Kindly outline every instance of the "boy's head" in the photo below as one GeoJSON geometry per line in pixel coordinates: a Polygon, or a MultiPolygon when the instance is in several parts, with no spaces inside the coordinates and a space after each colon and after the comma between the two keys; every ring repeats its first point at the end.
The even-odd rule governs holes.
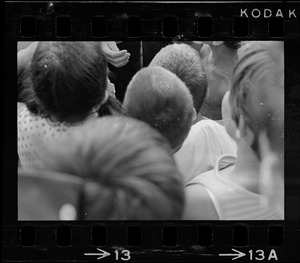
{"type": "Polygon", "coordinates": [[[233,71],[232,84],[232,88],[230,92],[229,100],[232,111],[232,117],[238,128],[243,123],[245,127],[248,127],[251,132],[253,137],[251,146],[259,157],[258,140],[261,132],[265,131],[270,141],[270,145],[273,151],[283,154],[283,139],[284,101],[284,81],[283,46],[281,42],[263,42],[257,41],[251,45],[242,53],[236,66],[233,71]]]}
{"type": "Polygon", "coordinates": [[[128,85],[123,104],[123,108],[126,115],[130,116],[143,121],[147,123],[156,129],[168,139],[174,152],[179,149],[188,134],[195,116],[195,111],[193,107],[193,102],[191,94],[183,82],[173,73],[159,66],[149,66],[151,67],[144,68],[137,72],[128,85]]]}
{"type": "Polygon", "coordinates": [[[82,178],[85,182],[82,189],[82,219],[93,220],[164,220],[181,219],[184,203],[184,193],[182,177],[178,171],[169,146],[165,138],[154,129],[142,122],[128,117],[110,117],[102,117],[97,121],[81,127],[56,143],[47,147],[42,155],[45,170],[72,175],[82,178]]]}
{"type": "Polygon", "coordinates": [[[201,59],[199,53],[193,48],[190,45],[181,43],[180,45],[176,43],[167,46],[161,49],[156,55],[151,62],[149,66],[159,66],[163,67],[172,72],[180,78],[185,84],[193,97],[194,106],[197,113],[199,113],[201,107],[207,91],[207,81],[204,69],[201,63],[201,59]]]}

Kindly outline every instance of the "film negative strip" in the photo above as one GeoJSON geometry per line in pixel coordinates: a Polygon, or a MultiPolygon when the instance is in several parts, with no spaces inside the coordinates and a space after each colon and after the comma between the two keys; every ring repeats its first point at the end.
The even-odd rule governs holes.
{"type": "MultiPolygon", "coordinates": [[[[210,1],[152,1],[134,2],[130,1],[44,2],[22,2],[6,1],[5,6],[5,28],[4,137],[3,204],[3,225],[2,260],[13,262],[39,261],[43,262],[110,261],[152,262],[241,261],[267,261],[300,262],[300,181],[299,172],[300,90],[300,22],[300,1],[269,2],[259,1],[252,2],[210,1]],[[124,196],[118,207],[116,203],[102,200],[99,209],[106,205],[105,216],[90,219],[85,217],[83,199],[93,192],[95,184],[88,185],[81,179],[39,170],[32,172],[24,171],[20,174],[20,159],[25,160],[18,149],[31,147],[26,136],[20,135],[20,127],[27,115],[22,113],[22,123],[20,119],[20,109],[14,106],[16,101],[23,102],[20,98],[20,63],[19,52],[36,42],[43,43],[51,50],[46,44],[50,42],[72,42],[111,43],[101,47],[112,49],[109,51],[123,50],[123,60],[106,54],[107,64],[116,90],[110,90],[123,103],[130,80],[141,68],[147,68],[156,53],[169,44],[182,43],[203,47],[207,45],[213,50],[227,42],[275,41],[284,45],[284,173],[279,172],[282,167],[271,169],[271,180],[279,173],[284,182],[283,218],[270,220],[266,217],[255,217],[258,210],[262,213],[276,214],[271,205],[264,208],[246,209],[252,204],[241,195],[240,203],[224,196],[228,205],[238,213],[249,214],[249,218],[237,219],[222,219],[221,207],[212,210],[219,215],[219,221],[213,216],[209,220],[209,211],[203,206],[203,215],[191,219],[173,216],[169,221],[162,216],[156,220],[142,220],[137,216],[124,220],[133,208],[136,214],[149,213],[159,214],[158,207],[163,206],[165,214],[171,205],[178,198],[175,185],[165,186],[173,201],[164,201],[165,196],[146,200],[142,205],[135,199],[124,196]],[[118,216],[108,217],[112,210],[118,216]]],[[[186,201],[179,209],[184,215],[189,199],[182,184],[181,194],[186,201]]],[[[90,53],[75,53],[85,50],[83,46],[63,58],[67,59],[71,56],[85,57],[90,53]]],[[[51,69],[57,52],[48,58],[41,67],[51,69]]],[[[38,87],[46,87],[48,82],[55,83],[45,77],[38,87]]],[[[276,201],[278,188],[273,191],[270,199],[276,201]]],[[[49,91],[41,89],[45,93],[46,101],[50,101],[49,91]]],[[[271,104],[276,104],[278,94],[274,93],[271,104]]],[[[85,75],[84,63],[77,75],[85,75]]],[[[147,194],[148,189],[140,187],[139,191],[147,194]]],[[[29,125],[27,130],[34,130],[34,124],[29,125]]],[[[106,134],[113,134],[113,129],[107,129],[106,134]]],[[[153,190],[152,196],[161,196],[153,190]]],[[[255,191],[248,197],[258,196],[255,191]]],[[[207,190],[211,199],[214,194],[207,190]]],[[[46,124],[41,120],[41,129],[46,124]]],[[[191,214],[198,209],[195,205],[191,214]]],[[[58,133],[63,126],[57,126],[58,133]]],[[[136,139],[142,138],[137,132],[136,139]]],[[[198,200],[200,210],[202,200],[198,200]]],[[[160,170],[153,170],[160,175],[160,170]]],[[[37,71],[40,76],[45,73],[37,71]]],[[[76,63],[71,58],[70,63],[76,63]]]]}

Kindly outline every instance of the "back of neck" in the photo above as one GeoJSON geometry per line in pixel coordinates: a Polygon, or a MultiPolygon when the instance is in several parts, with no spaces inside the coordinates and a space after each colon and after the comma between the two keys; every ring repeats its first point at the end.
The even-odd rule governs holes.
{"type": "Polygon", "coordinates": [[[259,183],[260,161],[257,156],[249,146],[242,142],[243,143],[238,143],[238,149],[236,162],[234,168],[230,174],[228,175],[228,179],[232,180],[248,190],[255,193],[259,193],[259,183]]]}

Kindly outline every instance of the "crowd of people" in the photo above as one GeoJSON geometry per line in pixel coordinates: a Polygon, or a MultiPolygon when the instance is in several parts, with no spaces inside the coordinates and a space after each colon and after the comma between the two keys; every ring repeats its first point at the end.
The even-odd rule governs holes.
{"type": "Polygon", "coordinates": [[[127,50],[118,48],[119,42],[59,42],[44,41],[31,43],[18,51],[18,207],[18,215],[21,220],[222,220],[284,220],[284,58],[283,41],[236,41],[178,42],[157,44],[161,49],[143,49],[150,52],[132,56],[127,50]],[[132,58],[140,59],[144,55],[149,62],[141,64],[128,83],[122,84],[127,88],[119,95],[117,81],[126,78],[117,74],[126,74],[126,68],[130,63],[137,64],[132,58]]]}

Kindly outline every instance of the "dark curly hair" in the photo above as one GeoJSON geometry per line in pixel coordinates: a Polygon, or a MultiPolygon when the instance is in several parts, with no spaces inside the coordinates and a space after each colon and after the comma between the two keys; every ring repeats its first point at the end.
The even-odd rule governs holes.
{"type": "Polygon", "coordinates": [[[73,118],[79,120],[84,119],[90,110],[94,107],[100,104],[104,97],[107,85],[107,62],[100,49],[92,42],[53,42],[45,41],[38,44],[32,59],[30,67],[25,70],[22,79],[24,89],[21,94],[21,98],[26,104],[29,110],[33,113],[43,115],[53,114],[59,121],[64,121],[73,118]]]}

